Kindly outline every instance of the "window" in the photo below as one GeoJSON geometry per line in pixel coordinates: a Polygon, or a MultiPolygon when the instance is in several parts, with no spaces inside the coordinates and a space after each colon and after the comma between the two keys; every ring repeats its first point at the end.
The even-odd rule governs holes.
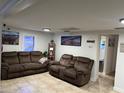
{"type": "Polygon", "coordinates": [[[33,51],[34,49],[34,36],[24,36],[24,51],[33,51]]]}

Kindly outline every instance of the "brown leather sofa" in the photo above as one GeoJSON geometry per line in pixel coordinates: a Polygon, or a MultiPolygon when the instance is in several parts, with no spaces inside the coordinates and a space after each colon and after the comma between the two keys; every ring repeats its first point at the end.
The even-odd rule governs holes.
{"type": "Polygon", "coordinates": [[[39,62],[38,61],[39,59],[43,57],[42,52],[38,51],[34,51],[30,52],[3,52],[2,54],[2,58],[1,71],[2,69],[1,74],[2,74],[1,77],[2,80],[7,79],[8,79],[24,76],[34,74],[44,72],[48,70],[48,61],[46,61],[46,62],[42,64],[39,62]]]}
{"type": "Polygon", "coordinates": [[[72,55],[64,54],[61,58],[59,62],[55,62],[51,63],[51,64],[49,68],[49,73],[53,76],[57,77],[61,79],[71,83],[77,86],[81,86],[84,85],[89,82],[91,74],[91,72],[94,61],[88,58],[84,57],[73,57],[72,55]]]}

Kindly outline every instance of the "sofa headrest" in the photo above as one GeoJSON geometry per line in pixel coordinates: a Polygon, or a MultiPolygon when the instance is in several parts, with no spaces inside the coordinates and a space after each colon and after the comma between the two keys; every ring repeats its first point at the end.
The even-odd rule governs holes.
{"type": "Polygon", "coordinates": [[[19,55],[22,56],[29,56],[30,54],[30,52],[19,52],[19,55]]]}
{"type": "Polygon", "coordinates": [[[92,65],[93,67],[94,60],[88,59],[90,58],[82,57],[77,57],[77,60],[74,65],[75,69],[79,70],[80,71],[87,70],[85,69],[92,70],[92,65]]]}
{"type": "Polygon", "coordinates": [[[5,57],[9,56],[7,57],[16,56],[17,56],[17,52],[4,52],[3,51],[2,56],[7,56],[5,57]]]}
{"type": "Polygon", "coordinates": [[[10,64],[8,65],[19,64],[18,53],[16,52],[3,52],[2,55],[2,62],[5,63],[10,64]]]}
{"type": "Polygon", "coordinates": [[[72,59],[73,57],[73,55],[65,54],[62,56],[62,59],[72,59]]]}
{"type": "Polygon", "coordinates": [[[33,51],[32,50],[31,55],[37,56],[42,55],[42,52],[38,51],[33,51]]]}
{"type": "Polygon", "coordinates": [[[73,56],[73,61],[76,61],[77,59],[77,57],[75,56],[73,56]]]}
{"type": "Polygon", "coordinates": [[[88,63],[91,62],[91,59],[84,57],[82,57],[78,56],[77,59],[78,62],[88,63]]]}
{"type": "Polygon", "coordinates": [[[60,64],[64,66],[71,66],[73,64],[71,62],[73,58],[73,55],[66,54],[62,55],[62,56],[60,60],[60,64]]]}

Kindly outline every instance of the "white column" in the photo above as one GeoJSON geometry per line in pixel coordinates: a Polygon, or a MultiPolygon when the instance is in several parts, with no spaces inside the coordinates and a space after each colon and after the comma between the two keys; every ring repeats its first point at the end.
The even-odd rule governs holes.
{"type": "Polygon", "coordinates": [[[124,52],[120,52],[120,48],[121,46],[119,45],[124,44],[124,32],[123,32],[119,34],[119,40],[118,47],[117,60],[116,68],[115,81],[114,90],[121,92],[119,93],[124,93],[124,52]]]}

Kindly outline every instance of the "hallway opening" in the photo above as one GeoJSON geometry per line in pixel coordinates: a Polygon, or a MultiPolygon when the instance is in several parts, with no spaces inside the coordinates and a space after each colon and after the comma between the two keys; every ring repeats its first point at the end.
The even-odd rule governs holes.
{"type": "Polygon", "coordinates": [[[112,79],[114,79],[115,75],[116,65],[117,52],[118,46],[118,37],[120,36],[116,35],[101,35],[100,39],[99,50],[99,75],[103,75],[108,77],[112,79]]]}

